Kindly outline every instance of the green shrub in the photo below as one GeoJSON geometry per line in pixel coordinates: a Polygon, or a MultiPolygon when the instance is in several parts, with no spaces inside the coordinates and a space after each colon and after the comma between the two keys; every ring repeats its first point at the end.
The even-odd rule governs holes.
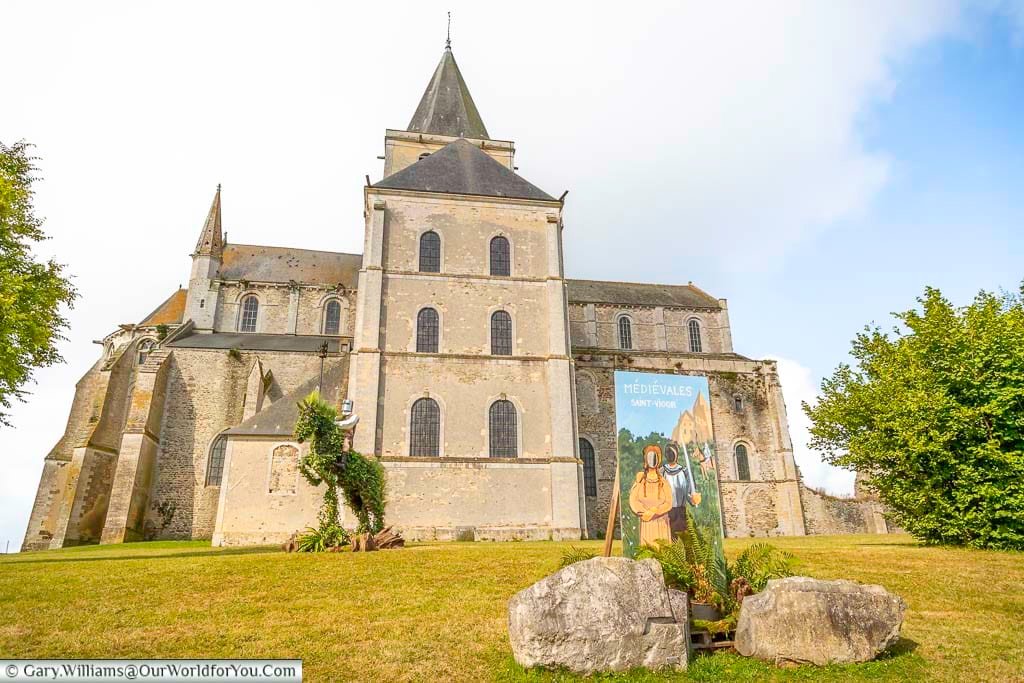
{"type": "Polygon", "coordinates": [[[823,383],[816,406],[802,405],[811,420],[812,447],[822,452],[828,463],[867,474],[866,487],[877,493],[898,524],[924,543],[1024,550],[1024,289],[1011,296],[981,292],[968,307],[956,308],[932,287],[919,299],[922,308],[894,315],[903,327],[885,333],[879,327],[867,328],[853,340],[851,353],[856,365],[841,364],[823,383]]]}

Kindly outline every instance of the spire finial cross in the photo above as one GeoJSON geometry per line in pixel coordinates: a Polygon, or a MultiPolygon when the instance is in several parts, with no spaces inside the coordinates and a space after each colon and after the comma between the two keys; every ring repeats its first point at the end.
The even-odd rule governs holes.
{"type": "Polygon", "coordinates": [[[448,25],[446,43],[446,49],[451,49],[451,40],[450,36],[451,20],[451,12],[449,11],[447,12],[448,18],[448,25]]]}

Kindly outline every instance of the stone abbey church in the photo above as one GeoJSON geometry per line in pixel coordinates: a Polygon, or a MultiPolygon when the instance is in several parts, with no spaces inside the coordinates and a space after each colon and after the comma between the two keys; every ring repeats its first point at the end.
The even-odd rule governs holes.
{"type": "Polygon", "coordinates": [[[364,187],[365,242],[362,255],[225,242],[219,187],[195,246],[188,289],[175,291],[138,324],[123,324],[103,339],[103,354],[78,382],[64,435],[46,457],[23,548],[34,549],[151,539],[210,538],[215,545],[278,543],[315,522],[322,496],[296,470],[303,448],[292,436],[297,401],[317,389],[334,405],[351,398],[359,421],[352,440],[357,451],[378,455],[388,474],[388,518],[408,539],[578,539],[603,532],[615,476],[616,448],[613,372],[618,369],[708,376],[726,535],[759,536],[887,530],[877,502],[831,498],[802,485],[795,463],[775,362],[747,358],[734,351],[726,302],[694,286],[567,279],[563,267],[563,202],[515,174],[514,142],[491,138],[448,46],[406,130],[386,130],[383,179],[364,187]]]}

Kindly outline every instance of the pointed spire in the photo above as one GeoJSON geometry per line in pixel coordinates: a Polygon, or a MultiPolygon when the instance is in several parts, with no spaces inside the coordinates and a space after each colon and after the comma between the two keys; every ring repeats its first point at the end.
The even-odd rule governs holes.
{"type": "Polygon", "coordinates": [[[488,133],[450,49],[450,34],[441,59],[425,91],[408,128],[412,132],[416,132],[477,139],[489,139],[488,133]]]}
{"type": "Polygon", "coordinates": [[[209,255],[220,257],[223,251],[222,221],[221,212],[221,186],[219,183],[214,198],[201,234],[196,246],[195,255],[209,255]]]}

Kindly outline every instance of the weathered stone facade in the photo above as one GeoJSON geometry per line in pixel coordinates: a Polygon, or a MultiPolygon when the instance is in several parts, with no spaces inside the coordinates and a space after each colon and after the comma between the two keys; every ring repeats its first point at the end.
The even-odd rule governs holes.
{"type": "Polygon", "coordinates": [[[836,500],[803,487],[795,466],[775,363],[749,359],[734,352],[726,303],[691,285],[656,285],[566,279],[563,266],[563,203],[514,174],[515,143],[490,139],[450,52],[446,51],[408,131],[386,131],[383,180],[365,187],[365,238],[363,255],[229,243],[224,240],[220,187],[197,241],[187,290],[178,290],[140,323],[121,326],[105,338],[102,358],[79,381],[64,436],[46,458],[23,548],[33,549],[156,538],[212,538],[216,544],[276,543],[315,523],[321,493],[298,476],[296,462],[306,448],[292,437],[296,402],[315,389],[335,405],[350,397],[361,420],[352,438],[356,449],[380,457],[388,474],[388,520],[414,539],[570,539],[603,534],[615,474],[614,369],[708,376],[726,532],[746,536],[888,530],[877,502],[836,500]],[[581,459],[581,439],[594,448],[594,461],[581,459]],[[420,321],[424,309],[432,310],[436,327],[420,321]],[[429,416],[413,424],[417,404],[429,416]],[[596,480],[596,495],[588,495],[586,482],[596,480]]]}

